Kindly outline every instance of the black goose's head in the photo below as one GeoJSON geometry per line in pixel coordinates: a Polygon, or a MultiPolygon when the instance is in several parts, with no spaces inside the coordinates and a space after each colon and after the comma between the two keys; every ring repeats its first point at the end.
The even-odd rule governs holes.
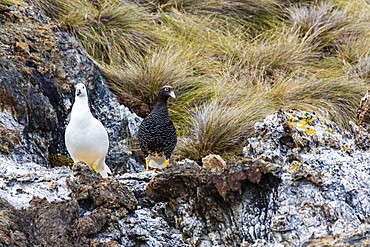
{"type": "Polygon", "coordinates": [[[159,92],[158,98],[161,99],[163,98],[168,99],[169,97],[176,98],[173,87],[169,86],[164,86],[164,88],[163,86],[159,92]]]}

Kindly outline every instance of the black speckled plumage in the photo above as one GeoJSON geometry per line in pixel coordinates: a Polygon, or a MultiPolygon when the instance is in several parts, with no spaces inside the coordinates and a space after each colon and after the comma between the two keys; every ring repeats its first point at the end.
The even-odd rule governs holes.
{"type": "Polygon", "coordinates": [[[142,150],[146,158],[147,171],[149,166],[155,168],[162,168],[166,166],[177,143],[177,137],[176,130],[168,115],[168,111],[167,102],[169,97],[175,97],[172,86],[164,86],[159,92],[157,104],[148,116],[141,122],[138,132],[138,138],[141,150],[142,150]]]}

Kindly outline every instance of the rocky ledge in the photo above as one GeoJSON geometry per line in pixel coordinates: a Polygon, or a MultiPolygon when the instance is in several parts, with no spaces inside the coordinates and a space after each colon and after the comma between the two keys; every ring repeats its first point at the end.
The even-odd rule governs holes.
{"type": "Polygon", "coordinates": [[[354,135],[341,131],[333,124],[308,113],[296,111],[288,112],[280,111],[255,125],[256,135],[249,139],[249,144],[244,150],[246,157],[217,165],[202,167],[193,161],[187,160],[170,165],[161,173],[150,172],[130,173],[103,179],[88,166],[82,163],[73,166],[73,172],[68,168],[55,168],[49,169],[33,164],[18,165],[4,162],[1,168],[4,174],[0,177],[1,191],[1,213],[5,219],[0,226],[0,244],[26,246],[30,244],[45,246],[50,244],[56,246],[257,246],[368,245],[370,237],[370,202],[369,153],[357,148],[354,135]]]}
{"type": "MultiPolygon", "coordinates": [[[[104,228],[108,228],[117,223],[117,218],[125,216],[137,208],[137,201],[133,193],[127,186],[123,185],[115,178],[102,179],[91,167],[83,163],[79,163],[74,166],[74,175],[66,179],[66,185],[69,189],[71,198],[63,200],[54,200],[50,202],[44,197],[42,198],[35,196],[29,201],[28,207],[16,208],[3,198],[0,198],[0,213],[2,216],[2,223],[0,226],[0,242],[2,246],[93,246],[97,245],[102,246],[119,246],[117,242],[113,241],[102,242],[93,237],[104,228]]],[[[14,181],[19,188],[17,193],[22,194],[21,183],[26,182],[19,180],[14,181]]],[[[58,190],[58,186],[55,180],[49,179],[49,183],[54,184],[54,190],[58,190]]],[[[41,181],[34,179],[33,184],[41,184],[41,181]]],[[[23,198],[18,197],[18,200],[23,198]]]]}

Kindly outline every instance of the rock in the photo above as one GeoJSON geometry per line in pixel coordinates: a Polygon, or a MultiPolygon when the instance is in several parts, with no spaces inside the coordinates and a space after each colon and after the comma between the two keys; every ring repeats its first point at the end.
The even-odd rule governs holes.
{"type": "Polygon", "coordinates": [[[137,206],[137,201],[134,195],[131,191],[127,186],[123,186],[119,183],[117,179],[110,177],[102,179],[101,175],[95,172],[91,167],[86,165],[85,163],[80,162],[75,164],[73,168],[78,179],[67,179],[67,183],[74,195],[73,198],[79,201],[83,200],[92,202],[92,207],[96,208],[101,206],[105,208],[121,208],[123,207],[128,210],[133,211],[137,206]]]}
{"type": "Polygon", "coordinates": [[[198,167],[194,164],[184,165],[177,164],[166,167],[163,172],[152,179],[147,187],[147,194],[155,200],[168,201],[169,208],[165,214],[174,221],[177,228],[181,230],[185,240],[193,246],[237,246],[236,244],[247,240],[251,241],[256,237],[267,238],[269,230],[265,226],[271,219],[269,211],[275,208],[274,199],[280,179],[273,176],[267,163],[256,160],[242,160],[228,166],[221,170],[210,171],[209,169],[198,167]]]}
{"type": "Polygon", "coordinates": [[[146,188],[150,180],[159,174],[155,172],[144,172],[134,174],[126,173],[118,178],[120,182],[130,187],[133,191],[138,201],[138,207],[133,214],[129,214],[124,218],[122,218],[119,222],[121,233],[121,245],[129,247],[140,246],[156,246],[171,247],[173,246],[186,247],[191,246],[185,242],[179,230],[175,227],[171,219],[166,216],[165,212],[167,209],[167,203],[161,202],[156,202],[146,195],[146,188]]]}
{"type": "Polygon", "coordinates": [[[357,111],[357,113],[358,125],[362,127],[368,131],[370,130],[370,99],[369,90],[364,97],[361,100],[359,108],[357,111]]]}
{"type": "Polygon", "coordinates": [[[202,157],[202,161],[203,167],[211,169],[220,169],[226,167],[226,162],[218,155],[210,154],[203,158],[202,157]]]}
{"type": "Polygon", "coordinates": [[[29,244],[26,235],[21,230],[17,223],[17,217],[15,214],[15,208],[8,202],[4,199],[0,197],[0,215],[1,219],[0,228],[0,243],[4,246],[26,246],[29,244]]]}
{"type": "MultiPolygon", "coordinates": [[[[267,227],[271,229],[268,241],[271,245],[282,243],[292,246],[299,246],[311,239],[317,239],[352,231],[362,225],[368,226],[370,195],[368,188],[370,181],[368,166],[370,156],[356,146],[354,136],[350,133],[339,129],[335,124],[319,119],[313,115],[306,112],[295,111],[285,112],[280,111],[276,114],[269,116],[261,123],[255,125],[256,136],[249,139],[249,145],[244,149],[245,155],[266,160],[274,164],[273,174],[281,179],[276,200],[276,208],[272,215],[272,221],[267,227]]],[[[345,246],[349,244],[344,237],[340,243],[345,246]]],[[[356,244],[355,240],[352,244],[356,244]]]]}
{"type": "MultiPolygon", "coordinates": [[[[74,173],[67,178],[67,185],[70,189],[70,197],[65,200],[52,200],[33,196],[28,204],[21,204],[26,207],[16,208],[4,199],[0,197],[0,213],[2,220],[0,227],[0,246],[121,246],[138,246],[138,244],[147,242],[155,246],[159,244],[163,246],[187,246],[182,240],[178,231],[167,224],[166,220],[153,210],[143,207],[137,208],[137,200],[130,188],[115,178],[109,177],[104,179],[88,165],[84,163],[74,164],[74,173]],[[168,245],[162,244],[168,242],[168,245]]],[[[140,182],[141,178],[147,181],[156,174],[140,174],[137,176],[131,175],[128,180],[140,182]]],[[[36,185],[42,184],[35,179],[26,182],[36,185]]],[[[144,197],[145,183],[136,193],[141,190],[140,194],[144,197]]],[[[164,211],[163,206],[150,204],[150,206],[164,211]]],[[[22,181],[14,179],[16,185],[22,181]]],[[[59,170],[54,168],[55,176],[59,170]]],[[[37,169],[34,178],[38,175],[37,169]]],[[[43,166],[39,168],[46,170],[43,166]]]]}
{"type": "Polygon", "coordinates": [[[158,173],[150,172],[131,174],[127,173],[117,178],[109,177],[104,179],[88,165],[84,163],[78,163],[73,166],[73,172],[67,168],[56,168],[50,169],[31,163],[20,165],[9,159],[0,161],[0,186],[0,214],[2,218],[0,225],[0,246],[138,246],[147,244],[149,246],[190,246],[182,240],[180,232],[168,223],[165,213],[167,203],[156,203],[146,195],[145,190],[147,183],[158,173]]]}
{"type": "Polygon", "coordinates": [[[60,167],[52,169],[48,169],[32,162],[19,163],[7,157],[0,156],[0,197],[5,199],[17,209],[31,206],[29,203],[33,197],[45,198],[50,202],[56,202],[71,199],[69,189],[67,188],[66,179],[72,177],[72,171],[69,169],[64,167],[60,167]]]}
{"type": "Polygon", "coordinates": [[[73,227],[75,224],[78,217],[78,209],[79,207],[76,201],[65,201],[49,203],[46,199],[42,199],[35,197],[30,202],[31,206],[29,207],[15,212],[17,219],[16,223],[25,235],[27,240],[27,245],[36,246],[64,246],[68,244],[71,246],[76,246],[83,245],[83,242],[79,241],[80,233],[73,227]]]}
{"type": "MultiPolygon", "coordinates": [[[[49,202],[46,198],[33,197],[28,207],[17,209],[12,206],[4,199],[0,199],[0,213],[4,216],[0,225],[0,232],[3,233],[0,238],[0,246],[91,246],[95,243],[100,243],[91,237],[108,224],[115,221],[114,216],[112,219],[113,209],[119,207],[110,200],[96,209],[99,213],[92,212],[89,216],[81,215],[83,207],[79,200],[66,200],[49,202]]],[[[109,199],[114,198],[118,195],[110,190],[113,186],[103,184],[100,186],[105,188],[103,195],[92,194],[91,198],[92,206],[94,201],[100,201],[96,197],[100,198],[103,197],[109,199]]],[[[125,196],[121,196],[119,201],[125,201],[128,197],[133,196],[129,199],[136,201],[132,194],[126,193],[125,196]]],[[[72,193],[72,198],[82,198],[78,193],[72,193]]],[[[118,244],[114,245],[114,241],[109,245],[103,243],[99,246],[118,246],[118,244]]],[[[127,187],[120,185],[121,189],[125,189],[130,192],[127,187]]],[[[124,210],[124,205],[120,210],[124,210]]],[[[86,181],[80,181],[82,184],[86,181]]],[[[38,182],[30,182],[35,184],[38,182]]]]}
{"type": "Polygon", "coordinates": [[[338,128],[335,124],[322,120],[307,112],[296,111],[280,112],[267,117],[264,121],[255,125],[255,136],[249,139],[249,144],[244,150],[246,158],[228,163],[224,169],[210,170],[191,163],[170,165],[162,173],[151,179],[147,187],[147,193],[151,198],[169,204],[165,214],[181,232],[185,241],[193,246],[296,246],[322,244],[327,240],[338,245],[360,244],[367,243],[366,238],[369,226],[370,193],[368,189],[370,182],[368,167],[370,156],[357,148],[353,135],[338,128]],[[348,237],[352,234],[362,237],[348,237]],[[355,231],[361,227],[362,231],[355,231]]]}
{"type": "Polygon", "coordinates": [[[359,148],[365,151],[369,151],[370,149],[370,133],[369,135],[370,127],[370,96],[368,91],[367,93],[361,100],[361,102],[358,110],[357,111],[357,119],[358,119],[357,123],[358,125],[350,121],[350,125],[355,136],[355,142],[358,148],[359,148]]]}
{"type": "Polygon", "coordinates": [[[301,246],[307,247],[322,246],[342,246],[346,243],[346,246],[369,246],[370,244],[370,225],[366,224],[358,227],[358,228],[351,231],[346,232],[338,234],[322,237],[310,240],[309,240],[301,246]]]}
{"type": "Polygon", "coordinates": [[[35,162],[50,168],[48,157],[55,155],[69,156],[64,143],[64,133],[68,120],[68,116],[74,99],[73,85],[81,82],[88,86],[92,112],[104,125],[108,131],[110,142],[110,147],[106,163],[117,173],[129,171],[140,171],[144,169],[138,162],[133,152],[129,150],[127,139],[136,137],[137,127],[141,120],[126,107],[120,106],[115,96],[107,89],[105,81],[99,68],[82,49],[75,39],[68,34],[59,30],[56,25],[50,23],[36,8],[28,7],[11,6],[7,12],[0,14],[0,75],[0,153],[9,155],[20,162],[35,162]]]}
{"type": "Polygon", "coordinates": [[[33,163],[18,163],[9,158],[0,157],[0,196],[8,200],[0,199],[0,212],[4,220],[0,225],[0,245],[11,245],[15,243],[19,246],[50,244],[54,246],[95,246],[310,246],[328,243],[339,245],[354,245],[367,244],[370,212],[369,177],[368,163],[370,158],[369,154],[358,149],[352,134],[339,129],[332,123],[305,112],[296,111],[286,112],[280,111],[255,125],[255,136],[249,139],[249,144],[244,150],[246,157],[228,162],[225,167],[214,170],[200,166],[195,162],[188,160],[169,165],[162,173],[149,172],[124,174],[104,179],[84,163],[75,164],[72,171],[64,167],[49,169],[33,163]],[[61,242],[56,242],[56,238],[62,235],[61,242]]]}

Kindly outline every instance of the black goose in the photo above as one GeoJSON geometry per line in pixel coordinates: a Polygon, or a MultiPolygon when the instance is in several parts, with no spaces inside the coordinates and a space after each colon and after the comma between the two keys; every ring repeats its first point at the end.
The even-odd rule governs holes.
{"type": "Polygon", "coordinates": [[[170,157],[177,143],[177,137],[176,130],[172,122],[168,116],[168,111],[167,102],[169,97],[175,98],[174,89],[170,86],[164,86],[159,92],[157,104],[147,117],[142,122],[139,127],[138,134],[138,138],[141,150],[142,150],[146,158],[146,171],[150,170],[149,167],[156,169],[162,169],[168,165],[170,157]]]}

